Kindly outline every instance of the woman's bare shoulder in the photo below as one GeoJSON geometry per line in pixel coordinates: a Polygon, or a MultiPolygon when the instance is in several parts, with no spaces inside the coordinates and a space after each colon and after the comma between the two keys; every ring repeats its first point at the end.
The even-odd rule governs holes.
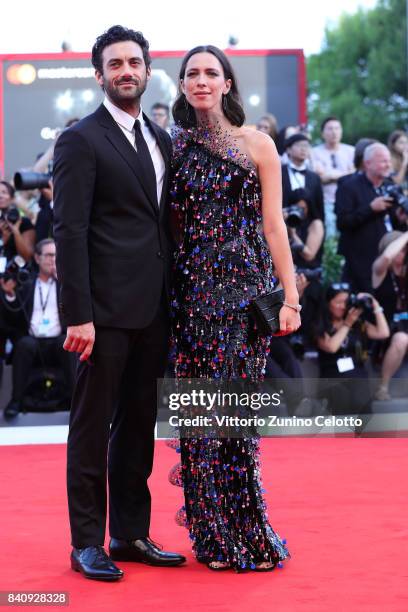
{"type": "Polygon", "coordinates": [[[279,159],[274,142],[270,136],[257,130],[247,127],[242,128],[242,137],[244,146],[248,151],[252,159],[258,164],[263,160],[274,158],[279,159]]]}
{"type": "Polygon", "coordinates": [[[274,142],[270,136],[262,132],[252,128],[246,127],[242,128],[242,136],[243,140],[248,148],[255,150],[268,151],[276,151],[276,148],[274,142]]]}

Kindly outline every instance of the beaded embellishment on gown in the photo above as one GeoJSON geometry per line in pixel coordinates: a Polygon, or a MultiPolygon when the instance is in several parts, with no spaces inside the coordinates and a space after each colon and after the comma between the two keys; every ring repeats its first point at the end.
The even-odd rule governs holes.
{"type": "MultiPolygon", "coordinates": [[[[206,128],[179,130],[174,139],[174,161],[171,197],[173,208],[182,220],[183,236],[176,255],[172,320],[177,379],[200,378],[222,381],[247,381],[251,383],[262,381],[269,340],[258,336],[249,318],[248,305],[252,298],[272,290],[274,283],[270,254],[261,230],[261,192],[255,168],[238,150],[229,134],[206,128]]],[[[242,439],[208,438],[180,439],[181,466],[172,470],[170,481],[184,486],[185,508],[177,514],[179,523],[185,517],[197,560],[204,562],[219,561],[226,562],[236,569],[254,569],[257,563],[268,561],[276,564],[290,556],[285,543],[269,525],[261,486],[259,460],[259,442],[256,436],[242,439]]]]}

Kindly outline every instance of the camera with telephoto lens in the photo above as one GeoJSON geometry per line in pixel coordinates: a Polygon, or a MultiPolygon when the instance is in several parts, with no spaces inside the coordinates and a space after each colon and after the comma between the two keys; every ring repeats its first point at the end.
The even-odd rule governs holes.
{"type": "Polygon", "coordinates": [[[309,281],[315,280],[320,281],[322,277],[323,272],[323,268],[321,267],[318,267],[314,268],[296,268],[296,272],[298,275],[303,274],[308,282],[309,281]]]}
{"type": "Polygon", "coordinates": [[[17,285],[22,285],[28,281],[30,277],[30,272],[28,268],[27,264],[23,257],[17,255],[7,262],[7,263],[3,273],[0,273],[0,278],[2,277],[5,283],[10,280],[14,280],[17,285]]]}
{"type": "Polygon", "coordinates": [[[408,214],[408,199],[399,185],[391,184],[385,184],[380,187],[379,191],[381,196],[391,199],[394,206],[402,208],[405,213],[408,214]]]}
{"type": "Polygon", "coordinates": [[[20,214],[17,207],[13,205],[12,205],[4,209],[0,209],[0,220],[6,221],[11,224],[14,225],[20,218],[20,214]]]}
{"type": "Polygon", "coordinates": [[[40,173],[29,171],[20,171],[15,173],[14,178],[14,184],[16,189],[20,191],[25,190],[29,190],[40,189],[49,187],[49,182],[52,178],[52,173],[40,173]]]}
{"type": "Polygon", "coordinates": [[[373,302],[371,296],[365,296],[359,297],[355,294],[351,293],[348,298],[347,303],[347,310],[354,308],[362,310],[362,318],[371,322],[375,322],[375,318],[373,312],[373,302]]]}

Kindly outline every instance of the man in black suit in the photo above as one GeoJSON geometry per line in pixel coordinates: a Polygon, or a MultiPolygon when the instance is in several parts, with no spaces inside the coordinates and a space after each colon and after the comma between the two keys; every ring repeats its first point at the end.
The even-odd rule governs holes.
{"type": "Polygon", "coordinates": [[[303,210],[303,219],[296,224],[291,222],[291,218],[287,219],[288,229],[295,265],[302,267],[315,267],[320,265],[322,254],[322,246],[324,235],[324,208],[322,187],[320,177],[308,168],[306,163],[310,153],[310,142],[306,135],[298,133],[288,138],[285,144],[289,163],[282,166],[282,189],[284,214],[286,218],[288,207],[295,205],[303,210]]]}
{"type": "Polygon", "coordinates": [[[140,100],[151,74],[149,46],[141,33],[115,25],[96,40],[91,54],[97,80],[105,93],[105,101],[94,113],[63,132],[56,144],[54,158],[54,234],[57,245],[57,269],[60,280],[63,315],[68,327],[65,348],[80,354],[72,405],[68,443],[68,497],[72,539],[71,567],[89,578],[116,581],[124,575],[111,560],[128,560],[164,566],[179,565],[185,561],[184,556],[161,551],[149,538],[150,511],[151,501],[147,481],[152,469],[156,407],[156,380],[163,376],[167,359],[169,327],[168,302],[172,251],[167,196],[172,142],[166,132],[148,120],[141,109],[140,100]],[[106,472],[109,480],[109,501],[110,559],[103,548],[106,517],[106,472]]]}
{"type": "Polygon", "coordinates": [[[65,338],[65,330],[62,324],[57,299],[59,287],[56,279],[55,260],[55,242],[51,239],[44,239],[36,244],[34,257],[38,267],[38,273],[27,279],[25,283],[17,283],[14,278],[1,279],[1,299],[0,316],[2,332],[13,341],[12,376],[13,384],[12,397],[4,411],[5,419],[15,418],[22,408],[21,404],[33,364],[38,357],[43,364],[59,365],[64,372],[65,382],[72,393],[75,366],[73,356],[62,349],[65,338]]]}
{"type": "Polygon", "coordinates": [[[391,158],[388,148],[380,143],[373,143],[365,148],[363,159],[364,171],[356,173],[340,183],[336,195],[335,210],[337,218],[337,226],[340,231],[338,251],[345,257],[345,265],[342,279],[351,284],[353,291],[358,292],[372,292],[372,265],[378,254],[378,245],[382,237],[394,228],[398,229],[403,226],[405,222],[399,211],[394,210],[392,199],[383,195],[382,189],[385,185],[393,183],[389,177],[391,170],[391,158]]]}

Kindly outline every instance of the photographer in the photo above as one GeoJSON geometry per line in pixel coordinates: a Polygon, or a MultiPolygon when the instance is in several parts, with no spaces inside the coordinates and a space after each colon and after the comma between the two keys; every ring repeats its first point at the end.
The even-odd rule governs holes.
{"type": "Polygon", "coordinates": [[[300,364],[292,348],[288,337],[281,337],[277,336],[271,341],[269,354],[266,359],[265,370],[265,377],[271,381],[273,388],[275,388],[274,381],[278,380],[283,393],[284,400],[289,414],[299,413],[304,411],[304,391],[303,376],[300,364]]]}
{"type": "Polygon", "coordinates": [[[1,256],[5,257],[8,261],[16,255],[23,257],[26,262],[30,261],[34,253],[35,235],[35,230],[30,220],[26,216],[21,217],[17,207],[13,204],[13,200],[15,191],[12,185],[5,181],[0,181],[0,240],[2,241],[1,252],[1,256]]]}
{"type": "Polygon", "coordinates": [[[336,196],[336,204],[337,224],[340,234],[338,251],[345,257],[345,267],[343,273],[343,280],[349,282],[354,290],[372,291],[371,276],[372,265],[377,255],[377,246],[383,236],[394,228],[397,229],[406,222],[406,213],[403,195],[389,177],[391,170],[391,158],[387,147],[379,143],[375,143],[368,146],[364,152],[364,171],[355,174],[339,185],[336,196]]]}
{"type": "Polygon", "coordinates": [[[373,264],[373,274],[372,281],[376,296],[384,308],[384,312],[391,329],[391,337],[385,352],[382,364],[381,383],[375,397],[380,400],[387,400],[391,399],[389,392],[389,382],[401,365],[408,349],[408,267],[407,263],[408,255],[408,231],[402,232],[394,231],[384,236],[379,245],[379,256],[373,264]]]}
{"type": "Polygon", "coordinates": [[[55,264],[55,242],[48,238],[35,246],[35,260],[39,268],[38,274],[21,284],[17,275],[10,278],[10,273],[0,280],[1,290],[1,317],[4,327],[14,344],[13,363],[13,387],[12,398],[5,409],[4,414],[5,418],[14,418],[21,410],[21,403],[32,366],[37,356],[42,360],[43,366],[46,360],[52,365],[59,364],[64,372],[67,385],[71,389],[73,384],[74,366],[72,354],[63,350],[65,335],[61,322],[58,306],[58,291],[55,264]]]}
{"type": "Polygon", "coordinates": [[[320,265],[322,254],[322,246],[324,235],[324,211],[322,185],[319,176],[306,167],[306,161],[310,153],[310,144],[307,136],[301,133],[290,136],[286,142],[286,151],[290,163],[282,165],[282,179],[283,213],[287,226],[292,249],[293,258],[296,265],[303,266],[307,263],[309,268],[320,265]]]}
{"type": "Polygon", "coordinates": [[[295,352],[299,356],[303,356],[305,350],[315,350],[315,339],[313,332],[316,317],[316,313],[320,310],[323,297],[323,287],[321,283],[322,268],[316,268],[312,269],[306,268],[296,268],[296,284],[299,295],[299,300],[302,306],[302,323],[297,333],[290,336],[291,341],[295,346],[295,352]]]}
{"type": "Polygon", "coordinates": [[[315,313],[319,306],[321,293],[320,276],[321,270],[316,269],[312,270],[304,269],[296,273],[296,283],[302,308],[302,325],[296,333],[283,337],[275,336],[271,341],[265,367],[267,379],[274,381],[279,380],[279,387],[283,390],[284,400],[289,414],[300,416],[310,416],[316,408],[317,402],[306,395],[302,369],[300,363],[306,349],[310,344],[310,324],[315,313]],[[308,318],[304,319],[303,312],[308,318]]]}
{"type": "Polygon", "coordinates": [[[358,387],[339,383],[328,387],[327,394],[331,410],[337,414],[351,412],[368,411],[370,403],[370,394],[366,361],[368,357],[367,348],[368,339],[382,340],[388,337],[390,332],[383,310],[376,299],[368,293],[350,294],[350,286],[345,283],[333,283],[326,291],[325,301],[317,328],[317,344],[319,351],[319,362],[320,374],[321,378],[338,379],[359,379],[358,387]]]}

